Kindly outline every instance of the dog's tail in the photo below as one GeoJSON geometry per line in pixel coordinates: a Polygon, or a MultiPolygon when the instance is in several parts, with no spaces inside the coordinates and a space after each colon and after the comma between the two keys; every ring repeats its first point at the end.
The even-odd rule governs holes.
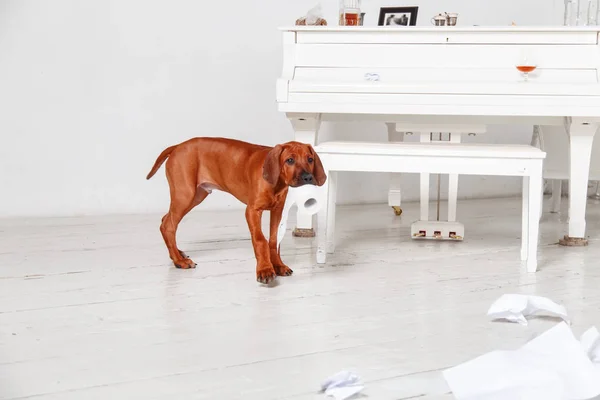
{"type": "Polygon", "coordinates": [[[165,149],[158,157],[154,165],[151,170],[148,174],[146,178],[148,180],[153,176],[169,156],[174,149],[175,149],[176,145],[175,145],[165,149]]]}

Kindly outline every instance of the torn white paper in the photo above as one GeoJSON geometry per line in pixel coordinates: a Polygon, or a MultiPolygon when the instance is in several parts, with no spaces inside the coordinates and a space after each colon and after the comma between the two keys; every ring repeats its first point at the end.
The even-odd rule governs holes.
{"type": "Polygon", "coordinates": [[[316,25],[317,21],[321,18],[323,18],[323,14],[320,2],[319,3],[308,11],[305,19],[306,25],[316,25]]]}
{"type": "Polygon", "coordinates": [[[324,191],[324,186],[306,185],[295,188],[289,187],[285,202],[281,220],[278,228],[277,239],[277,248],[279,249],[280,244],[284,237],[286,232],[289,212],[292,206],[295,205],[305,213],[312,215],[316,214],[320,209],[325,200],[324,191]]]}
{"type": "Polygon", "coordinates": [[[564,321],[538,336],[517,350],[509,351],[494,351],[457,366],[444,371],[443,375],[457,400],[511,400],[515,399],[528,400],[583,400],[592,399],[600,394],[600,369],[596,368],[584,350],[583,346],[574,336],[570,328],[564,321]]]}
{"type": "Polygon", "coordinates": [[[546,297],[517,294],[504,294],[491,305],[487,313],[493,320],[502,319],[512,322],[516,322],[523,325],[528,325],[526,316],[543,315],[561,318],[567,322],[569,321],[565,307],[557,304],[546,297]]]}
{"type": "Polygon", "coordinates": [[[327,396],[331,396],[335,398],[335,400],[344,400],[348,399],[361,391],[365,387],[359,381],[358,375],[348,371],[342,371],[330,377],[321,384],[321,389],[327,396]]]}

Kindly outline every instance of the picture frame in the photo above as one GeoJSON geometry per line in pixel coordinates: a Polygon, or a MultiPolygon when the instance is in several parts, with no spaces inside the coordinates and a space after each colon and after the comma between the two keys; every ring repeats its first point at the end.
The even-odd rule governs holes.
{"type": "Polygon", "coordinates": [[[408,7],[381,7],[380,10],[378,26],[415,26],[416,24],[418,12],[418,6],[412,6],[408,7]]]}

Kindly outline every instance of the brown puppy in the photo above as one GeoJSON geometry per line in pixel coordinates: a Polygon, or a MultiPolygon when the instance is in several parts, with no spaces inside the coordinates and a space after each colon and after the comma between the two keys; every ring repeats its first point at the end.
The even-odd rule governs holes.
{"type": "Polygon", "coordinates": [[[277,248],[277,232],[289,186],[298,187],[307,184],[321,186],[326,182],[326,176],[319,157],[311,146],[297,142],[289,142],[272,148],[224,138],[194,138],[166,149],[160,154],[147,178],[151,178],[167,158],[166,173],[170,188],[171,201],[169,211],[162,219],[160,230],[172,260],[177,268],[195,268],[196,264],[177,248],[176,233],[178,225],[184,216],[207,197],[213,189],[228,192],[247,205],[245,216],[248,224],[257,263],[256,272],[258,282],[268,283],[274,279],[276,275],[289,276],[293,271],[284,264],[277,248]],[[261,227],[262,212],[270,209],[270,235],[268,243],[262,232],[261,227]]]}

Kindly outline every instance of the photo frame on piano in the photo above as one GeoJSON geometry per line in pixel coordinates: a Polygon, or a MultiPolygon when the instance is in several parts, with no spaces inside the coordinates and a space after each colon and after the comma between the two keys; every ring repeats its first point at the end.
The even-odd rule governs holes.
{"type": "Polygon", "coordinates": [[[378,26],[414,26],[416,25],[418,10],[418,6],[412,6],[408,7],[381,7],[380,10],[378,26]]]}

